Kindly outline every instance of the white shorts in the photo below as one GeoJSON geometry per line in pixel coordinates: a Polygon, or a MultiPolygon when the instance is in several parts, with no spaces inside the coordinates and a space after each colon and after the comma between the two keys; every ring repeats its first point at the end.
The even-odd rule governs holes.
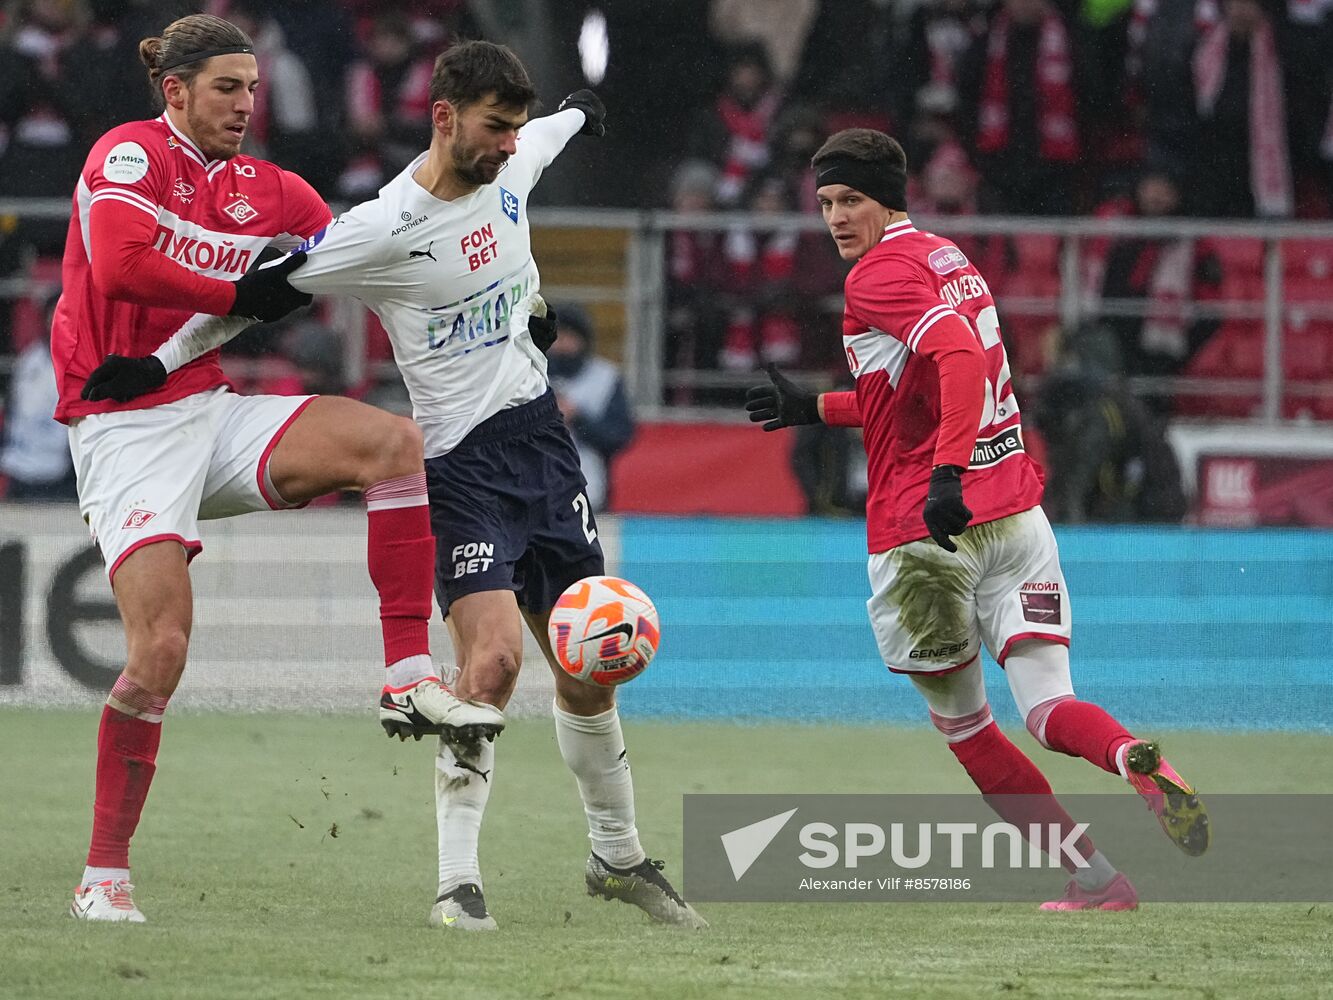
{"type": "Polygon", "coordinates": [[[868,570],[873,596],[866,605],[883,661],[894,672],[939,674],[963,668],[979,655],[982,642],[1002,667],[1011,646],[1022,639],[1041,638],[1069,645],[1072,611],[1053,533],[1041,507],[969,528],[955,539],[959,551],[951,555],[928,538],[869,556],[868,570]]]}
{"type": "Polygon", "coordinates": [[[178,540],[191,560],[203,549],[197,522],[260,510],[288,509],[267,478],[267,463],[283,433],[315,396],[241,396],[221,387],[180,400],[144,409],[89,415],[71,422],[69,437],[77,476],[80,511],[102,553],[109,579],[129,554],[148,543],[166,540],[178,540]]]}

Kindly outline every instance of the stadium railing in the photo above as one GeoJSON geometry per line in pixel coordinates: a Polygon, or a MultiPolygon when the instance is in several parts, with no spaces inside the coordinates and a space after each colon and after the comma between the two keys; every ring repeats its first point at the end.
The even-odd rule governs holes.
{"type": "MultiPolygon", "coordinates": [[[[1020,385],[1033,385],[1046,367],[1052,331],[1070,330],[1089,318],[1146,315],[1157,306],[1146,299],[1104,300],[1090,292],[1089,269],[1101,243],[1123,238],[1208,240],[1218,251],[1224,278],[1217,298],[1180,301],[1176,321],[1217,320],[1219,326],[1178,377],[1136,376],[1129,383],[1135,393],[1176,397],[1178,413],[1186,416],[1239,418],[1262,423],[1333,419],[1333,223],[959,216],[946,218],[914,217],[921,228],[936,228],[954,238],[1000,238],[1016,245],[1017,267],[1001,279],[989,272],[1020,385]]],[[[734,390],[750,383],[754,375],[706,366],[667,366],[668,238],[673,231],[726,234],[738,231],[823,234],[818,216],[735,213],[684,215],[659,211],[535,208],[532,213],[535,251],[546,279],[542,293],[551,301],[577,302],[589,308],[599,330],[599,350],[622,363],[636,407],[643,420],[743,420],[737,408],[680,401],[693,389],[734,390]]],[[[393,377],[386,344],[363,310],[345,302],[333,306],[330,318],[344,336],[348,381],[393,377]]],[[[0,199],[0,218],[67,219],[67,200],[0,199]]],[[[0,301],[38,297],[53,285],[24,271],[0,280],[0,301]]],[[[818,299],[818,309],[832,321],[841,311],[840,297],[834,287],[818,299]]],[[[13,358],[0,356],[0,375],[7,374],[13,358]]],[[[818,366],[817,375],[827,380],[829,367],[818,366]]]]}

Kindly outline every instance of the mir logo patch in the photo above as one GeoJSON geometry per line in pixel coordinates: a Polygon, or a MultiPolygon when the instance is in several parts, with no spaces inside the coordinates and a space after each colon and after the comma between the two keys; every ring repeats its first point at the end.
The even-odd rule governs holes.
{"type": "Polygon", "coordinates": [[[499,189],[500,193],[502,210],[516,225],[519,219],[519,209],[520,205],[519,200],[513,193],[501,186],[499,189]]]}

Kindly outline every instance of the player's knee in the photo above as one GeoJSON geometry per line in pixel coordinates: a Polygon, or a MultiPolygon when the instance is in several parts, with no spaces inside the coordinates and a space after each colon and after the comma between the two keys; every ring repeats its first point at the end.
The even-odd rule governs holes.
{"type": "Polygon", "coordinates": [[[469,657],[465,670],[467,696],[494,704],[495,700],[506,696],[516,681],[521,664],[519,655],[508,648],[494,648],[474,650],[469,657]]]}
{"type": "Polygon", "coordinates": [[[418,425],[410,419],[394,417],[387,428],[382,445],[381,458],[384,463],[381,479],[395,478],[419,473],[423,469],[424,459],[423,435],[418,425]]]}
{"type": "Polygon", "coordinates": [[[557,703],[561,710],[582,716],[597,715],[610,710],[615,706],[615,688],[592,685],[571,677],[564,678],[556,677],[556,693],[557,703]]]}
{"type": "Polygon", "coordinates": [[[188,652],[188,637],[183,629],[175,625],[161,625],[149,629],[131,641],[129,662],[126,672],[142,687],[157,694],[170,694],[175,688],[183,672],[188,652]]]}
{"type": "Polygon", "coordinates": [[[962,715],[943,715],[936,712],[933,708],[929,711],[930,719],[935,728],[945,736],[947,742],[952,744],[962,742],[978,734],[994,721],[988,704],[983,704],[979,710],[962,715]]]}
{"type": "Polygon", "coordinates": [[[1034,738],[1046,749],[1052,749],[1046,737],[1046,730],[1047,722],[1053,710],[1062,702],[1073,700],[1073,695],[1058,695],[1036,705],[1027,712],[1025,719],[1026,726],[1034,738]]]}

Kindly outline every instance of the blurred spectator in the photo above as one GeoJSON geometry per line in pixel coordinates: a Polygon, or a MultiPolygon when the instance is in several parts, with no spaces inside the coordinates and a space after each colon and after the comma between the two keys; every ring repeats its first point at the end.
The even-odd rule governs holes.
{"type": "Polygon", "coordinates": [[[357,199],[371,196],[392,176],[402,169],[429,144],[431,132],[429,85],[433,61],[417,54],[410,24],[402,15],[385,15],[376,19],[366,44],[366,55],[347,70],[347,122],[353,146],[353,157],[338,184],[342,196],[357,199]]]}
{"type": "Polygon", "coordinates": [[[771,130],[781,105],[781,94],[776,90],[763,47],[752,45],[739,49],[730,62],[724,87],[713,108],[704,113],[695,130],[695,154],[720,166],[721,172],[717,192],[717,202],[725,208],[740,202],[752,177],[769,164],[771,130]]]}
{"type": "MultiPolygon", "coordinates": [[[[70,57],[70,52],[83,35],[89,20],[88,6],[80,0],[21,0],[10,5],[0,41],[0,192],[9,197],[67,197],[75,185],[85,153],[76,140],[75,124],[80,113],[76,93],[68,83],[83,71],[70,57]]],[[[60,255],[67,224],[54,219],[24,223],[24,237],[37,245],[38,252],[60,255]]]]}
{"type": "Polygon", "coordinates": [[[417,48],[432,59],[444,49],[454,36],[469,37],[481,37],[475,31],[471,31],[472,23],[467,14],[467,0],[343,0],[344,5],[353,13],[358,37],[366,39],[374,32],[376,20],[383,14],[398,14],[411,30],[413,41],[417,48]]]}
{"type": "Polygon", "coordinates": [[[34,340],[18,354],[11,378],[8,401],[5,413],[3,446],[0,450],[0,475],[8,476],[7,500],[71,500],[76,498],[75,480],[67,431],[53,416],[58,396],[49,343],[50,321],[59,296],[51,296],[45,310],[44,335],[34,340]]]}
{"type": "Polygon", "coordinates": [[[1216,0],[1136,0],[1128,27],[1127,86],[1125,98],[1141,117],[1145,143],[1144,158],[1148,163],[1169,163],[1184,169],[1189,163],[1189,146],[1197,121],[1193,98],[1194,89],[1191,60],[1199,38],[1218,19],[1216,0]]]}
{"type": "Polygon", "coordinates": [[[1070,171],[1082,152],[1075,118],[1077,105],[1069,31],[1056,8],[1047,0],[1004,0],[988,29],[969,55],[961,89],[965,113],[975,116],[972,138],[983,180],[983,206],[989,211],[1019,214],[1054,214],[1070,210],[1070,171]]]}
{"type": "Polygon", "coordinates": [[[796,212],[795,188],[790,180],[772,172],[755,179],[747,205],[754,223],[729,230],[723,245],[728,270],[727,289],[731,311],[720,360],[721,367],[734,371],[752,371],[759,363],[800,364],[805,368],[820,368],[845,362],[837,332],[840,319],[830,312],[824,300],[839,293],[846,269],[823,231],[805,231],[793,228],[763,228],[766,217],[788,216],[796,212]]]}
{"type": "Polygon", "coordinates": [[[227,18],[253,40],[261,85],[255,95],[255,105],[246,132],[243,152],[260,158],[277,160],[308,179],[327,174],[327,167],[321,170],[321,161],[327,158],[328,145],[319,136],[315,95],[310,76],[301,60],[287,48],[283,29],[271,15],[264,0],[230,0],[227,18]]]}
{"type": "MultiPolygon", "coordinates": [[[[867,465],[861,430],[857,428],[835,427],[820,422],[796,428],[795,441],[791,455],[791,468],[806,501],[806,513],[810,515],[843,517],[864,515],[868,482],[867,465]]],[[[835,377],[830,388],[835,391],[854,389],[854,381],[844,365],[835,377]]]]}
{"type": "Polygon", "coordinates": [[[1193,175],[1199,210],[1205,215],[1283,217],[1292,215],[1293,197],[1281,64],[1272,23],[1258,0],[1222,0],[1223,19],[1208,29],[1200,40],[1193,57],[1196,108],[1199,116],[1193,175]]]}
{"type": "Polygon", "coordinates": [[[1082,153],[1075,197],[1079,204],[1093,204],[1108,183],[1122,183],[1143,159],[1144,140],[1141,103],[1133,89],[1128,73],[1132,0],[1081,0],[1071,30],[1076,54],[1075,74],[1082,153]]]}
{"type": "MultiPolygon", "coordinates": [[[[724,250],[730,276],[728,283],[736,298],[720,357],[721,367],[735,371],[752,371],[759,362],[789,365],[800,355],[800,330],[793,312],[793,280],[801,234],[795,230],[750,228],[746,226],[734,229],[726,235],[724,250]]],[[[760,226],[764,216],[786,215],[796,210],[783,178],[767,174],[755,181],[747,208],[760,226]]]]}
{"type": "Polygon", "coordinates": [[[898,68],[892,58],[894,10],[901,5],[883,0],[825,0],[819,6],[791,93],[800,101],[824,108],[828,112],[830,134],[846,127],[863,126],[892,130],[888,115],[894,79],[898,68]]]}
{"type": "Polygon", "coordinates": [[[828,426],[821,422],[796,428],[795,441],[791,455],[791,467],[806,502],[806,514],[816,516],[850,517],[863,516],[866,498],[866,461],[860,429],[828,426]]]}
{"type": "Polygon", "coordinates": [[[729,46],[761,44],[778,86],[784,90],[791,84],[820,4],[817,0],[712,0],[709,13],[709,27],[715,38],[729,46]]]}
{"type": "MultiPolygon", "coordinates": [[[[726,264],[722,248],[723,234],[715,230],[694,230],[681,228],[668,231],[666,248],[667,286],[665,364],[668,369],[701,370],[715,368],[727,316],[719,298],[727,283],[726,264]]],[[[680,164],[671,180],[671,209],[689,215],[701,215],[713,211],[718,172],[714,166],[704,161],[692,160],[680,164]]],[[[673,394],[671,402],[686,404],[694,398],[687,388],[673,394]]]]}
{"type": "MultiPolygon", "coordinates": [[[[923,0],[913,8],[897,46],[893,79],[896,89],[893,106],[895,121],[909,121],[921,107],[923,90],[929,92],[928,102],[946,101],[952,107],[956,107],[961,65],[987,26],[979,4],[972,0],[923,0]]],[[[909,150],[909,164],[915,152],[909,150]]]]}
{"type": "MultiPolygon", "coordinates": [[[[908,206],[913,216],[930,217],[973,216],[978,212],[978,176],[961,145],[951,139],[937,145],[923,168],[912,177],[909,186],[908,206]]],[[[995,290],[1003,289],[1006,278],[1018,266],[1018,253],[1013,237],[1007,234],[968,235],[959,233],[950,237],[987,278],[995,290]]]]}
{"type": "MultiPolygon", "coordinates": [[[[1101,290],[1102,299],[1142,307],[1136,315],[1110,315],[1103,320],[1109,333],[1117,339],[1117,353],[1129,376],[1172,376],[1178,373],[1220,323],[1216,318],[1196,318],[1193,307],[1196,301],[1218,298],[1221,289],[1222,275],[1220,259],[1208,240],[1161,238],[1125,238],[1111,242],[1106,250],[1101,290]]],[[[1163,169],[1146,169],[1138,181],[1130,214],[1143,218],[1166,218],[1180,214],[1181,193],[1178,179],[1163,169]]]]}
{"type": "Polygon", "coordinates": [[[805,105],[795,104],[787,107],[774,125],[772,147],[768,173],[782,177],[792,195],[796,211],[814,213],[819,212],[814,175],[810,167],[810,160],[829,135],[817,110],[805,105]]]}
{"type": "Polygon", "coordinates": [[[1082,327],[1065,340],[1059,362],[1043,383],[1035,414],[1035,426],[1045,439],[1047,452],[1045,510],[1052,520],[1065,523],[1100,522],[1181,522],[1187,509],[1178,460],[1166,439],[1160,419],[1154,416],[1125,388],[1114,334],[1094,324],[1082,327]]]}
{"type": "Polygon", "coordinates": [[[589,318],[580,308],[572,305],[556,306],[558,318],[557,338],[548,353],[548,373],[561,412],[568,426],[579,453],[582,470],[587,481],[587,498],[594,511],[604,511],[609,503],[610,463],[633,439],[635,427],[622,377],[615,364],[594,354],[594,334],[589,318]]]}

